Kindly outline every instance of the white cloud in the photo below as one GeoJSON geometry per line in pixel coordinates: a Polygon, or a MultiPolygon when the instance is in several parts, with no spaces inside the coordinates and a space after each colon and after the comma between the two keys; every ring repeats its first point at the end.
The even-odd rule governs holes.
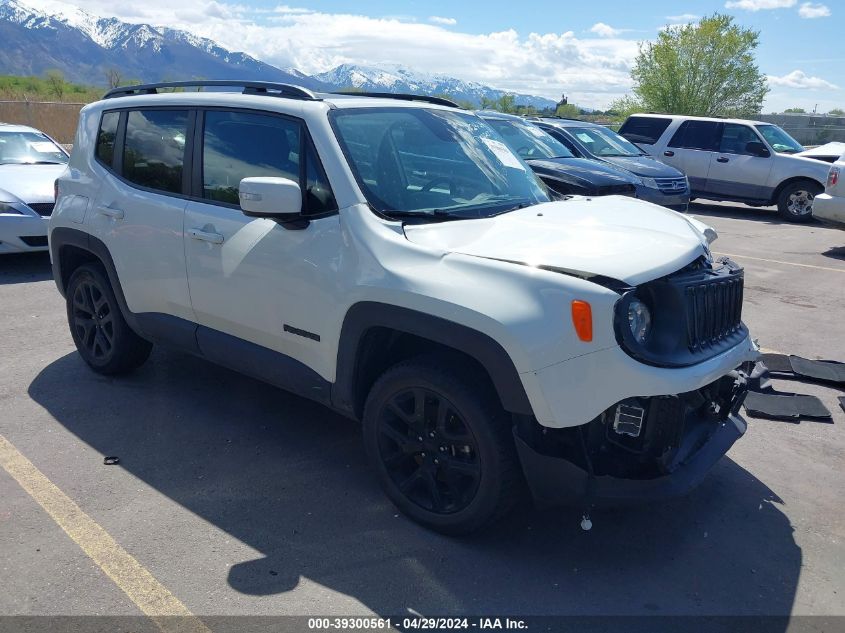
{"type": "Polygon", "coordinates": [[[800,7],[798,12],[801,17],[807,19],[821,18],[830,16],[831,14],[830,8],[823,4],[816,4],[809,2],[804,2],[800,7]]]}
{"type": "Polygon", "coordinates": [[[830,82],[819,77],[809,76],[801,70],[795,70],[781,77],[769,75],[767,78],[769,85],[777,87],[786,88],[817,90],[837,90],[838,86],[830,82]]]}
{"type": "Polygon", "coordinates": [[[671,16],[666,16],[665,18],[668,22],[675,23],[688,23],[700,20],[702,16],[698,15],[689,13],[679,15],[671,16]]]}
{"type": "MultiPolygon", "coordinates": [[[[274,10],[258,9],[218,0],[212,12],[207,10],[210,0],[147,0],[143,3],[108,0],[76,0],[80,7],[94,14],[117,17],[133,23],[144,22],[187,30],[196,35],[209,38],[234,51],[243,51],[261,60],[282,68],[292,67],[309,74],[323,72],[345,62],[373,66],[403,66],[419,71],[479,82],[500,89],[544,96],[557,100],[564,91],[572,102],[595,108],[604,108],[613,100],[631,90],[630,69],[638,50],[636,39],[579,37],[571,31],[521,34],[512,29],[483,33],[469,33],[407,18],[377,18],[354,14],[334,14],[282,6],[274,10]]],[[[27,0],[34,4],[45,0],[27,0]]]]}
{"type": "Polygon", "coordinates": [[[725,3],[725,7],[729,9],[741,9],[755,12],[761,10],[788,8],[792,7],[796,4],[797,0],[729,0],[725,3]]]}
{"type": "Polygon", "coordinates": [[[447,25],[456,25],[458,21],[454,18],[448,17],[434,16],[430,16],[429,21],[436,24],[447,25]]]}
{"type": "Polygon", "coordinates": [[[621,34],[623,30],[614,28],[607,24],[601,22],[594,24],[589,31],[602,37],[615,37],[621,34]]]}

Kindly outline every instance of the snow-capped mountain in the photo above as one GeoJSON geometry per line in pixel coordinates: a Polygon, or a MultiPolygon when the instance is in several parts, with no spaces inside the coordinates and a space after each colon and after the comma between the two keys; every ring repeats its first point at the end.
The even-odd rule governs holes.
{"type": "Polygon", "coordinates": [[[539,109],[555,106],[555,102],[547,98],[521,94],[495,89],[476,82],[465,81],[447,76],[422,73],[400,66],[378,68],[352,64],[343,64],[331,70],[314,76],[318,81],[342,88],[351,88],[369,91],[404,93],[420,93],[432,95],[446,95],[453,99],[470,102],[478,106],[483,98],[494,100],[506,94],[513,94],[517,105],[531,105],[539,109]]]}
{"type": "Polygon", "coordinates": [[[305,83],[308,87],[319,88],[318,82],[288,73],[241,52],[232,52],[209,40],[179,30],[145,24],[129,24],[114,18],[101,18],[69,5],[59,13],[52,14],[29,5],[23,0],[0,0],[0,73],[23,75],[40,75],[52,68],[60,69],[68,80],[89,84],[105,85],[107,70],[117,69],[125,80],[137,79],[143,82],[161,81],[166,78],[230,78],[305,83]]]}
{"type": "Polygon", "coordinates": [[[280,69],[241,52],[233,52],[208,39],[199,37],[185,31],[160,26],[127,23],[114,18],[94,16],[70,4],[60,3],[61,10],[46,10],[29,4],[29,0],[0,0],[0,74],[39,75],[50,69],[59,69],[68,80],[82,84],[107,85],[109,71],[117,71],[124,83],[134,79],[146,82],[183,79],[226,79],[261,80],[293,83],[317,90],[359,89],[364,91],[447,95],[454,99],[480,105],[483,98],[496,99],[506,94],[514,94],[516,103],[540,108],[554,107],[554,102],[546,98],[512,93],[476,83],[440,75],[426,74],[398,66],[378,68],[346,63],[324,73],[311,76],[294,69],[280,69]]]}

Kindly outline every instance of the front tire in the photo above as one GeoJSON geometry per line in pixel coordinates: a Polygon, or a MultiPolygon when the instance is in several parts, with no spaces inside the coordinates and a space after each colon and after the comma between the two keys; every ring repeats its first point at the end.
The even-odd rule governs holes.
{"type": "Polygon", "coordinates": [[[386,494],[401,511],[420,524],[442,533],[465,534],[483,527],[507,513],[517,502],[522,491],[521,471],[515,449],[509,417],[499,404],[497,396],[480,371],[447,354],[403,362],[386,371],[374,384],[367,399],[363,419],[364,442],[368,458],[386,494]]]}
{"type": "Polygon", "coordinates": [[[780,215],[788,221],[798,223],[809,222],[812,218],[812,203],[816,195],[823,191],[823,187],[814,181],[802,180],[788,184],[781,192],[778,198],[777,204],[780,215]]]}
{"type": "Polygon", "coordinates": [[[99,264],[85,264],[76,269],[71,276],[66,291],[67,316],[72,336],[77,349],[84,360],[95,372],[106,375],[114,375],[130,372],[144,363],[150,354],[152,344],[139,336],[129,327],[122,314],[104,269],[99,264]]]}

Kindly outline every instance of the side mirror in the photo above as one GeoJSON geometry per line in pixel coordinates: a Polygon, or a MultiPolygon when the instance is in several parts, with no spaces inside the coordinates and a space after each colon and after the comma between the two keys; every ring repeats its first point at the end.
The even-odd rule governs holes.
{"type": "Polygon", "coordinates": [[[770,157],[770,152],[766,146],[762,142],[756,141],[751,141],[746,144],[746,152],[752,155],[759,157],[770,157]]]}
{"type": "Polygon", "coordinates": [[[302,201],[302,192],[298,183],[290,179],[278,177],[249,177],[241,180],[239,186],[240,205],[243,213],[247,216],[251,217],[277,219],[283,221],[293,221],[301,219],[302,201]]]}

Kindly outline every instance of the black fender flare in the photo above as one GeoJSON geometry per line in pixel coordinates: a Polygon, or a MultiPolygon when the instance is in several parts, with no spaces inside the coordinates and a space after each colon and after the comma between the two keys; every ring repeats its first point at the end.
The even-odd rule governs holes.
{"type": "Polygon", "coordinates": [[[345,316],[339,341],[335,382],[332,389],[332,401],[336,408],[354,414],[356,402],[356,384],[360,345],[368,330],[375,328],[384,328],[420,337],[459,351],[476,360],[488,372],[504,408],[511,413],[526,415],[534,415],[520,377],[509,355],[499,343],[489,336],[466,326],[442,318],[403,307],[375,302],[360,302],[351,306],[345,316]]]}

